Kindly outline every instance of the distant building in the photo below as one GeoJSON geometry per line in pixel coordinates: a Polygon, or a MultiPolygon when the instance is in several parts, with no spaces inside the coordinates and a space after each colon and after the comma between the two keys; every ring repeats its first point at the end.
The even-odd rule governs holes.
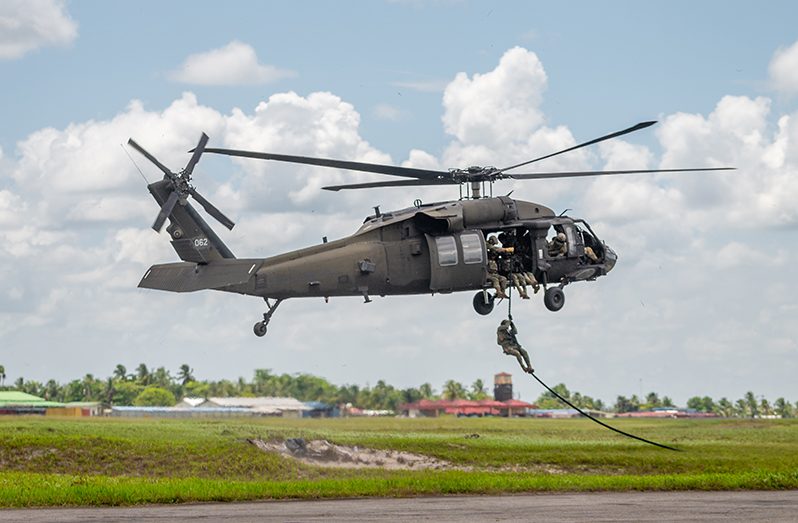
{"type": "Polygon", "coordinates": [[[103,415],[102,402],[69,402],[64,405],[63,413],[58,412],[58,409],[48,409],[47,415],[58,415],[81,416],[99,416],[103,415]]]}
{"type": "Polygon", "coordinates": [[[206,401],[206,399],[201,397],[185,397],[174,406],[177,408],[192,408],[196,407],[200,405],[206,401]]]}
{"type": "Polygon", "coordinates": [[[443,415],[450,415],[474,417],[493,416],[502,416],[506,417],[525,416],[528,410],[536,406],[519,400],[510,399],[506,401],[486,400],[472,400],[458,399],[456,400],[426,400],[400,405],[399,409],[402,414],[409,417],[437,417],[443,415]]]}
{"type": "Polygon", "coordinates": [[[307,406],[302,402],[294,398],[286,397],[230,397],[226,398],[216,397],[212,397],[195,407],[199,409],[210,408],[247,408],[259,415],[267,415],[298,418],[303,416],[304,412],[312,410],[312,408],[307,406]]]}
{"type": "Polygon", "coordinates": [[[694,409],[689,409],[674,407],[660,407],[642,411],[619,413],[615,415],[618,417],[646,418],[713,418],[720,416],[712,412],[699,412],[694,409]]]}
{"type": "Polygon", "coordinates": [[[28,414],[45,415],[48,409],[55,408],[63,408],[65,404],[58,402],[52,402],[36,396],[19,391],[0,391],[0,414],[28,414]]]}
{"type": "Polygon", "coordinates": [[[302,413],[302,417],[311,418],[318,418],[339,417],[340,413],[340,409],[336,406],[316,401],[306,402],[303,404],[309,409],[302,413]]]}

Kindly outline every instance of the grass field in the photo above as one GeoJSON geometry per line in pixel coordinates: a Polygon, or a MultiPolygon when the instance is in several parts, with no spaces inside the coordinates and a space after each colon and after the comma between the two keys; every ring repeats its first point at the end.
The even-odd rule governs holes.
{"type": "Polygon", "coordinates": [[[0,417],[0,507],[60,505],[109,505],[232,500],[521,492],[540,491],[730,489],[798,489],[798,420],[610,420],[613,425],[632,433],[678,447],[683,452],[671,452],[626,439],[584,420],[512,419],[359,419],[287,420],[272,418],[253,420],[60,419],[28,417],[0,417]],[[257,449],[247,439],[279,440],[294,437],[328,440],[335,443],[369,448],[402,450],[447,460],[459,470],[426,470],[341,469],[311,466],[257,449]]]}

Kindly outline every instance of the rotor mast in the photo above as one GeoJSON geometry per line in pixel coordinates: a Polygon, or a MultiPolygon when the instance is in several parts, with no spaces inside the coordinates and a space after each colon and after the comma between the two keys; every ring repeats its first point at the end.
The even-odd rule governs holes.
{"type": "Polygon", "coordinates": [[[471,181],[470,184],[471,199],[480,199],[481,197],[481,182],[477,181],[471,181]]]}

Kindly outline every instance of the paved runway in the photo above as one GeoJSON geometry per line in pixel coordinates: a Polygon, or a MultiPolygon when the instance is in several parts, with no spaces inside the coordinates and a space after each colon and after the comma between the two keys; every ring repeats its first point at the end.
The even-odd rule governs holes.
{"type": "Polygon", "coordinates": [[[154,521],[227,521],[231,522],[296,521],[355,522],[378,521],[402,522],[409,521],[543,521],[548,522],[589,521],[593,523],[608,521],[654,521],[798,522],[798,491],[766,492],[745,491],[741,492],[663,492],[627,493],[542,494],[496,496],[463,496],[393,499],[371,499],[308,501],[270,501],[245,503],[165,505],[119,508],[79,508],[0,510],[0,522],[76,522],[99,521],[107,522],[154,521]]]}

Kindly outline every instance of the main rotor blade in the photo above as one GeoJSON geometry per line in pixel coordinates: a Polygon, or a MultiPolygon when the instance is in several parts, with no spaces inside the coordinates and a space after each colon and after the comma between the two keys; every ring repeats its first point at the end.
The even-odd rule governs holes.
{"type": "Polygon", "coordinates": [[[171,213],[179,198],[178,192],[173,190],[159,212],[152,226],[152,227],[156,232],[160,232],[166,219],[171,213]]]}
{"type": "Polygon", "coordinates": [[[438,171],[377,164],[347,161],[321,158],[285,155],[250,151],[213,148],[207,148],[204,152],[234,156],[304,164],[368,172],[426,180],[437,180],[448,175],[448,171],[438,171]]]}
{"type": "Polygon", "coordinates": [[[504,175],[504,177],[517,180],[534,179],[567,178],[570,177],[580,177],[609,175],[628,174],[653,173],[679,172],[702,171],[714,171],[735,170],[735,168],[727,167],[719,167],[717,168],[690,168],[668,169],[630,170],[591,171],[561,172],[546,172],[523,174],[510,174],[504,175]]]}
{"type": "Polygon", "coordinates": [[[189,194],[204,208],[207,213],[213,217],[231,231],[234,226],[234,222],[227,217],[212,204],[194,189],[189,189],[189,194]]]}
{"type": "Polygon", "coordinates": [[[426,180],[396,180],[398,181],[374,182],[368,182],[364,183],[329,186],[322,187],[322,189],[330,191],[338,191],[344,189],[357,189],[370,188],[391,187],[414,186],[452,185],[458,185],[460,182],[452,180],[442,180],[438,181],[426,180]]]}
{"type": "Polygon", "coordinates": [[[185,168],[184,172],[190,177],[192,173],[195,166],[199,160],[202,154],[209,139],[207,135],[203,132],[197,146],[193,151],[193,154],[185,168]]]}
{"type": "Polygon", "coordinates": [[[129,145],[135,149],[149,160],[159,168],[165,174],[169,177],[173,177],[173,173],[162,164],[152,155],[131,138],[128,142],[129,145]]]}
{"type": "Polygon", "coordinates": [[[540,157],[505,168],[501,169],[499,173],[532,163],[555,156],[610,139],[617,137],[646,128],[656,123],[656,121],[648,121],[644,122],[641,122],[629,128],[606,135],[563,150],[540,157]]]}

